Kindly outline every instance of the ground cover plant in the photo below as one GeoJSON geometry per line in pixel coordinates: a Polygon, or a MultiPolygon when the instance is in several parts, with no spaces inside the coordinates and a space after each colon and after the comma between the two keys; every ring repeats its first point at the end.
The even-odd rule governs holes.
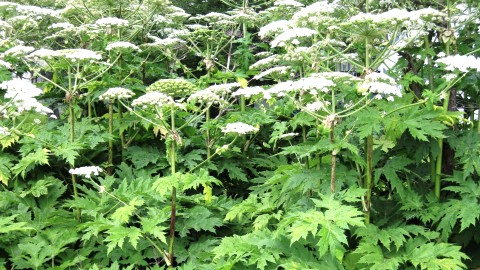
{"type": "Polygon", "coordinates": [[[413,1],[315,1],[305,0],[209,1],[185,1],[149,0],[111,0],[37,1],[0,1],[0,185],[0,269],[421,269],[474,269],[480,266],[480,122],[479,118],[480,68],[480,6],[477,1],[461,0],[413,1]]]}

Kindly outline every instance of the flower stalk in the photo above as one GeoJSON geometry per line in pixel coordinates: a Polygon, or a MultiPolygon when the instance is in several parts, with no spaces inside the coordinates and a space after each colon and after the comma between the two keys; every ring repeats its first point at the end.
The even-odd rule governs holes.
{"type": "MultiPolygon", "coordinates": [[[[331,116],[333,116],[332,119],[327,119],[331,123],[328,123],[330,128],[330,142],[333,146],[335,143],[335,123],[336,119],[335,110],[335,93],[333,89],[332,90],[332,106],[331,110],[332,112],[331,116]]],[[[330,181],[331,191],[333,194],[335,191],[336,169],[336,159],[337,151],[334,147],[332,150],[331,157],[331,177],[330,181]]]]}
{"type": "Polygon", "coordinates": [[[113,101],[110,101],[108,107],[109,112],[108,117],[109,117],[108,128],[109,135],[108,148],[108,173],[111,175],[113,172],[113,101]]]}
{"type": "MultiPolygon", "coordinates": [[[[175,230],[176,204],[176,188],[173,186],[171,196],[171,206],[170,229],[170,236],[168,250],[168,259],[173,265],[174,257],[174,252],[175,230]]],[[[171,122],[170,155],[171,171],[171,175],[174,175],[176,172],[176,153],[175,155],[176,148],[175,144],[176,140],[175,135],[176,137],[175,122],[175,117],[174,104],[171,107],[171,122]]]]}

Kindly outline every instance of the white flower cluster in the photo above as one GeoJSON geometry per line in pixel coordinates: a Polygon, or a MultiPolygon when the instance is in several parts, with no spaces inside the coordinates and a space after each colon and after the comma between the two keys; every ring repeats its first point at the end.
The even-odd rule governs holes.
{"type": "Polygon", "coordinates": [[[404,9],[399,9],[395,8],[382,13],[375,14],[367,13],[360,13],[350,18],[346,24],[357,25],[364,23],[382,25],[387,27],[391,27],[393,25],[403,25],[403,26],[416,28],[425,26],[429,22],[435,20],[440,20],[446,15],[441,12],[431,8],[427,8],[419,10],[413,11],[408,11],[404,9]]]}
{"type": "Polygon", "coordinates": [[[20,15],[12,17],[11,17],[7,19],[7,22],[14,27],[20,27],[20,26],[24,29],[31,29],[36,28],[38,27],[38,23],[36,19],[25,15],[20,15]]]}
{"type": "Polygon", "coordinates": [[[12,27],[10,24],[2,20],[0,20],[0,29],[4,30],[9,29],[13,28],[12,27]]]}
{"type": "Polygon", "coordinates": [[[53,111],[47,107],[43,105],[35,98],[43,93],[41,89],[38,88],[34,85],[28,80],[20,79],[16,78],[9,81],[5,81],[0,84],[0,88],[6,90],[4,98],[12,99],[11,105],[15,106],[16,110],[15,114],[18,115],[26,111],[30,111],[32,110],[36,112],[44,115],[53,114],[53,111]]]}
{"type": "Polygon", "coordinates": [[[106,92],[99,96],[99,100],[112,101],[116,99],[126,99],[131,97],[135,95],[134,94],[131,90],[124,88],[119,87],[115,87],[107,90],[106,92]]]}
{"type": "Polygon", "coordinates": [[[175,20],[180,20],[182,21],[186,19],[191,16],[191,15],[182,10],[183,11],[178,11],[167,14],[168,19],[175,20]]]}
{"type": "Polygon", "coordinates": [[[259,52],[254,55],[256,57],[262,59],[266,58],[273,55],[271,52],[263,51],[264,52],[259,52]]]}
{"type": "Polygon", "coordinates": [[[105,17],[107,18],[102,18],[97,20],[94,24],[103,27],[125,27],[129,25],[129,21],[127,20],[122,19],[114,17],[105,17]]]}
{"type": "Polygon", "coordinates": [[[299,135],[299,133],[286,133],[281,135],[278,137],[281,139],[289,139],[299,135]]]}
{"type": "Polygon", "coordinates": [[[42,48],[33,52],[26,56],[26,59],[50,59],[61,56],[62,55],[58,52],[50,49],[46,49],[42,48]]]}
{"type": "Polygon", "coordinates": [[[144,46],[149,47],[162,47],[160,48],[167,47],[173,47],[182,44],[186,43],[187,42],[183,40],[178,38],[170,38],[168,37],[164,39],[158,39],[153,43],[147,44],[143,44],[144,46]]]}
{"type": "Polygon", "coordinates": [[[329,3],[329,1],[319,1],[303,8],[295,13],[292,17],[292,23],[298,26],[305,27],[309,26],[318,29],[320,25],[326,27],[331,24],[336,20],[333,14],[337,8],[337,4],[333,3],[329,3]]]}
{"type": "Polygon", "coordinates": [[[14,7],[14,8],[18,6],[19,6],[19,4],[11,2],[7,2],[4,1],[0,2],[0,7],[5,7],[9,8],[14,7]]]}
{"type": "Polygon", "coordinates": [[[193,31],[201,30],[205,30],[208,29],[208,26],[199,24],[189,24],[191,25],[186,25],[187,28],[193,31]]]}
{"type": "Polygon", "coordinates": [[[330,92],[330,87],[335,86],[335,83],[331,80],[317,74],[312,74],[311,76],[294,81],[290,80],[276,84],[266,91],[268,96],[269,95],[280,97],[286,96],[285,95],[290,92],[301,92],[308,93],[315,96],[318,95],[318,91],[325,93],[330,92]]]}
{"type": "Polygon", "coordinates": [[[231,15],[231,20],[236,22],[239,23],[254,23],[257,18],[258,14],[252,9],[245,9],[241,8],[239,9],[234,10],[228,13],[232,14],[231,15]]]}
{"type": "Polygon", "coordinates": [[[306,105],[305,108],[308,111],[315,112],[324,111],[328,111],[328,107],[330,104],[330,102],[326,101],[317,101],[306,105]]]}
{"type": "Polygon", "coordinates": [[[170,28],[168,29],[166,28],[162,30],[166,33],[168,33],[168,38],[180,38],[185,37],[191,34],[191,32],[187,29],[176,29],[170,28]]]}
{"type": "Polygon", "coordinates": [[[240,87],[240,84],[238,83],[226,83],[224,84],[212,85],[205,89],[221,96],[225,96],[231,93],[233,89],[240,87]]]}
{"type": "Polygon", "coordinates": [[[73,62],[88,61],[92,62],[101,60],[102,56],[98,53],[90,50],[84,49],[63,49],[65,50],[61,50],[57,51],[60,55],[61,56],[73,62]]]}
{"type": "Polygon", "coordinates": [[[116,51],[140,51],[140,48],[137,46],[129,42],[122,41],[118,41],[109,44],[106,46],[106,50],[109,51],[113,50],[116,51]]]}
{"type": "Polygon", "coordinates": [[[186,102],[190,102],[197,103],[208,105],[216,104],[223,105],[225,102],[221,97],[210,90],[209,89],[205,89],[196,92],[190,95],[186,102]]]}
{"type": "Polygon", "coordinates": [[[250,98],[255,95],[263,94],[265,90],[262,87],[258,86],[255,86],[251,87],[241,88],[236,91],[232,93],[232,96],[243,96],[246,98],[250,98]]]}
{"type": "Polygon", "coordinates": [[[42,19],[43,16],[47,16],[56,17],[59,15],[59,12],[51,9],[38,7],[36,6],[28,6],[18,5],[16,9],[20,14],[28,15],[33,17],[39,20],[42,19]]]}
{"type": "Polygon", "coordinates": [[[275,85],[269,89],[267,91],[268,94],[272,96],[282,97],[286,95],[289,91],[290,92],[294,91],[293,86],[293,81],[289,80],[290,81],[281,82],[275,85]]]}
{"type": "Polygon", "coordinates": [[[221,129],[223,133],[234,133],[243,135],[249,133],[258,131],[258,128],[255,127],[241,122],[236,122],[234,123],[230,123],[221,129]]]}
{"type": "Polygon", "coordinates": [[[31,98],[41,95],[43,91],[34,85],[28,80],[16,78],[11,80],[2,82],[0,85],[0,88],[7,90],[4,97],[7,98],[16,98],[20,99],[31,98]]]}
{"type": "Polygon", "coordinates": [[[441,64],[445,70],[452,71],[459,70],[457,71],[463,72],[467,72],[471,69],[476,69],[479,73],[480,71],[480,58],[476,58],[475,56],[471,55],[451,55],[453,56],[448,56],[440,58],[435,61],[437,64],[441,64]]]}
{"type": "Polygon", "coordinates": [[[287,66],[277,66],[279,67],[274,67],[266,70],[254,76],[255,77],[253,78],[257,80],[267,76],[281,75],[285,75],[289,73],[290,68],[287,66]]]}
{"type": "Polygon", "coordinates": [[[285,54],[282,55],[281,59],[285,61],[292,62],[304,61],[305,60],[305,56],[311,56],[316,55],[317,50],[319,49],[315,46],[313,45],[309,47],[296,47],[292,50],[288,50],[285,54]]]}
{"type": "Polygon", "coordinates": [[[4,52],[4,55],[7,56],[17,57],[26,55],[26,54],[30,53],[35,50],[35,48],[30,46],[29,46],[18,45],[11,48],[4,52]]]}
{"type": "Polygon", "coordinates": [[[394,79],[387,75],[383,73],[378,73],[374,72],[369,74],[364,77],[364,82],[359,85],[359,90],[364,94],[371,93],[378,94],[373,98],[380,99],[386,97],[388,101],[393,101],[394,96],[402,97],[401,88],[396,84],[394,79]]]}
{"type": "Polygon", "coordinates": [[[70,168],[69,173],[73,175],[81,175],[88,179],[90,179],[92,174],[96,176],[98,176],[100,172],[104,171],[99,167],[97,166],[84,166],[86,167],[82,167],[71,169],[70,168]]]}
{"type": "Polygon", "coordinates": [[[348,83],[357,82],[361,81],[361,79],[346,72],[324,72],[320,73],[316,73],[310,74],[310,77],[322,77],[332,81],[336,83],[336,84],[341,83],[348,83]]]}
{"type": "Polygon", "coordinates": [[[132,106],[136,106],[144,108],[142,109],[147,109],[148,107],[155,106],[163,107],[166,106],[175,105],[173,98],[163,93],[156,91],[150,91],[152,92],[147,92],[147,93],[132,101],[132,106]]]}
{"type": "Polygon", "coordinates": [[[5,67],[3,68],[10,69],[12,67],[11,64],[2,60],[0,60],[0,67],[5,67]]]}
{"type": "Polygon", "coordinates": [[[277,20],[279,21],[274,21],[260,28],[258,34],[262,39],[268,36],[276,35],[285,31],[290,28],[290,22],[286,20],[277,20]]]}
{"type": "Polygon", "coordinates": [[[292,87],[295,91],[296,90],[304,92],[307,92],[313,95],[316,95],[318,90],[319,91],[326,93],[330,92],[329,86],[330,87],[335,86],[334,82],[323,77],[308,77],[306,78],[302,78],[297,81],[293,82],[292,87]]]}
{"type": "Polygon", "coordinates": [[[157,14],[153,16],[151,20],[153,23],[162,24],[168,24],[166,25],[173,23],[173,21],[171,19],[167,18],[166,17],[159,14],[157,14]]]}
{"type": "Polygon", "coordinates": [[[301,7],[305,6],[303,4],[298,2],[294,0],[277,0],[274,2],[274,6],[279,6],[296,7],[301,7]]]}
{"type": "Polygon", "coordinates": [[[300,41],[296,38],[305,37],[309,37],[314,35],[318,33],[314,30],[307,28],[293,28],[285,31],[279,35],[271,42],[271,46],[274,47],[282,47],[286,46],[287,43],[292,43],[290,44],[298,45],[300,41]]]}
{"type": "Polygon", "coordinates": [[[199,20],[204,21],[210,23],[219,21],[224,20],[231,20],[231,16],[230,16],[226,14],[215,12],[211,12],[204,15],[198,15],[189,19],[194,20],[199,20]]]}
{"type": "Polygon", "coordinates": [[[271,67],[275,65],[279,62],[280,58],[280,56],[278,55],[272,55],[260,60],[259,60],[250,66],[249,68],[254,70],[257,69],[263,69],[271,67]]]}
{"type": "Polygon", "coordinates": [[[48,29],[69,29],[74,27],[74,25],[70,23],[66,22],[61,22],[63,23],[55,23],[49,26],[48,29]]]}
{"type": "Polygon", "coordinates": [[[1,127],[0,125],[0,135],[3,136],[9,136],[11,134],[8,128],[4,127],[1,127]]]}

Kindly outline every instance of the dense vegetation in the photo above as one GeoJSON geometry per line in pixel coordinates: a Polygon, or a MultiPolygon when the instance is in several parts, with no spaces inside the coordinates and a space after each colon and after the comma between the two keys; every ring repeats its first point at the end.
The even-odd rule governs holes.
{"type": "Polygon", "coordinates": [[[0,2],[0,145],[0,269],[432,269],[466,269],[480,267],[480,114],[480,8],[477,1],[455,0],[419,1],[306,1],[282,0],[232,1],[103,0],[43,1],[0,2]]]}

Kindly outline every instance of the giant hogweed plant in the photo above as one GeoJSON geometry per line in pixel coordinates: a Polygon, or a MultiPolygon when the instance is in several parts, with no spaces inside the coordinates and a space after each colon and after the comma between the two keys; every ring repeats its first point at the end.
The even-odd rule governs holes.
{"type": "Polygon", "coordinates": [[[475,85],[466,83],[478,73],[478,52],[456,41],[455,33],[469,33],[478,36],[477,8],[469,2],[445,1],[430,5],[440,11],[409,6],[409,11],[378,1],[366,1],[359,4],[319,1],[307,6],[296,1],[276,1],[254,20],[245,16],[247,7],[225,15],[213,13],[191,19],[206,25],[184,25],[189,15],[160,1],[122,1],[114,5],[109,1],[77,1],[60,11],[8,3],[0,5],[4,21],[1,34],[9,40],[2,44],[2,114],[0,179],[5,185],[2,192],[1,243],[6,268],[110,268],[247,269],[251,268],[320,269],[464,269],[478,244],[474,234],[478,224],[479,211],[470,211],[478,202],[478,133],[469,120],[441,108],[460,93],[463,100],[475,100],[475,85]],[[442,138],[454,149],[458,172],[442,176],[442,138]],[[77,62],[70,53],[94,56],[94,61],[77,62]],[[14,77],[30,74],[44,82],[34,84],[14,77]],[[244,31],[240,46],[233,42],[240,24],[244,31]],[[43,25],[32,24],[32,16],[44,13],[43,25]],[[259,71],[249,82],[239,78],[251,73],[247,69],[259,71]],[[268,42],[256,42],[255,24],[262,24],[258,36],[268,42]],[[252,54],[247,48],[255,51],[258,62],[249,66],[252,54]],[[395,67],[388,60],[398,53],[400,57],[395,67]],[[24,38],[30,29],[39,39],[24,38]],[[349,73],[335,72],[349,63],[349,73]],[[56,120],[48,117],[55,112],[45,106],[55,108],[56,120]],[[68,237],[60,237],[59,231],[68,231],[68,237]],[[170,79],[185,76],[191,80],[170,79]],[[221,23],[222,18],[236,22],[221,23]],[[198,81],[192,79],[207,74],[198,81]]]}

